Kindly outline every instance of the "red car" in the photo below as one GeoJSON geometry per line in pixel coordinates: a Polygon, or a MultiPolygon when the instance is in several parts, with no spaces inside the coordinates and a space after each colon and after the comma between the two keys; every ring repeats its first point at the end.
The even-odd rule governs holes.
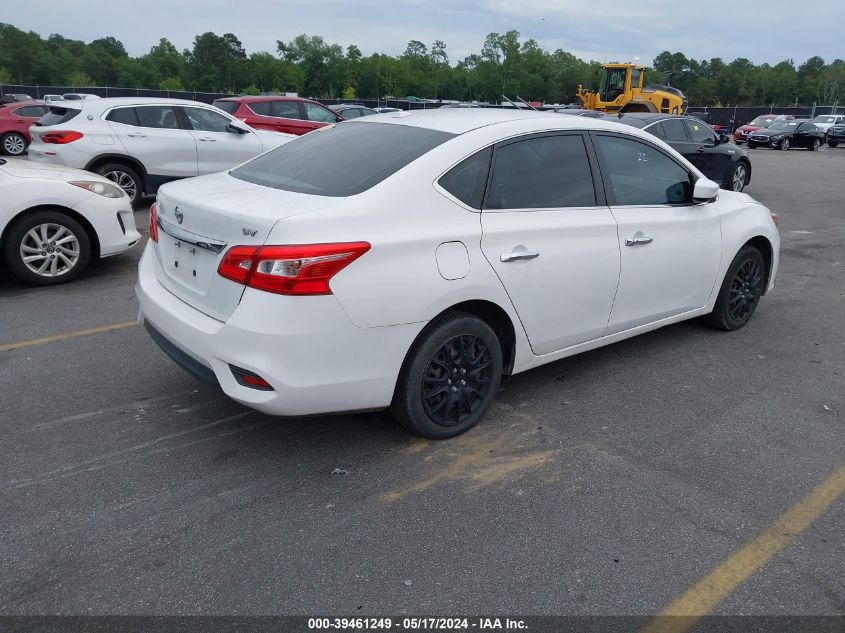
{"type": "Polygon", "coordinates": [[[24,154],[31,140],[28,130],[30,126],[48,112],[49,108],[43,101],[32,100],[0,104],[0,149],[5,155],[18,156],[24,154]]]}
{"type": "Polygon", "coordinates": [[[243,121],[253,128],[299,135],[304,134],[318,128],[344,120],[342,116],[317,102],[303,98],[276,96],[242,96],[222,98],[214,101],[213,105],[243,121]]]}
{"type": "Polygon", "coordinates": [[[749,135],[753,132],[760,129],[769,127],[774,122],[778,120],[790,120],[796,118],[792,115],[774,114],[769,114],[756,117],[751,122],[740,127],[734,132],[734,139],[737,145],[747,141],[749,135]]]}

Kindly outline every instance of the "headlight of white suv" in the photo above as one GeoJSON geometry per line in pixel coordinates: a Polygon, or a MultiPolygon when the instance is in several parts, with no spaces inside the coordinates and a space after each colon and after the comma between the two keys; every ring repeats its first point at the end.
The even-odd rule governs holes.
{"type": "Polygon", "coordinates": [[[119,198],[124,197],[125,194],[121,188],[115,185],[98,181],[71,181],[69,184],[79,187],[108,198],[119,198]]]}

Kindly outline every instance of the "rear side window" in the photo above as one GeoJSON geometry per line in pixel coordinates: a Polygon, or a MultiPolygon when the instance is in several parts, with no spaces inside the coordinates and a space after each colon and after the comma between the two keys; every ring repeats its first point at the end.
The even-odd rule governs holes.
{"type": "Polygon", "coordinates": [[[645,206],[692,203],[692,187],[690,173],[661,151],[651,145],[632,139],[600,135],[598,139],[598,145],[603,156],[616,205],[630,205],[645,206]]]}
{"type": "Polygon", "coordinates": [[[478,152],[464,160],[440,178],[439,183],[441,187],[472,208],[481,209],[489,168],[492,151],[491,147],[478,152]]]}
{"type": "Polygon", "coordinates": [[[680,119],[666,119],[660,122],[663,127],[666,141],[687,142],[689,141],[684,125],[684,121],[680,119]]]}
{"type": "Polygon", "coordinates": [[[48,108],[45,106],[25,106],[14,111],[15,115],[25,118],[39,118],[43,116],[47,112],[48,108]]]}
{"type": "Polygon", "coordinates": [[[239,103],[235,101],[231,101],[217,100],[212,103],[212,105],[230,114],[232,114],[238,109],[239,103]]]}
{"type": "Polygon", "coordinates": [[[522,209],[596,206],[596,198],[587,151],[581,135],[562,135],[525,139],[496,149],[490,186],[485,204],[485,209],[522,209]]]}
{"type": "Polygon", "coordinates": [[[352,122],[324,128],[300,137],[231,171],[231,175],[239,179],[272,188],[315,195],[342,197],[359,194],[371,188],[432,149],[453,138],[454,134],[417,127],[389,124],[352,122]]]}
{"type": "Polygon", "coordinates": [[[663,140],[667,140],[667,138],[663,126],[661,122],[656,123],[651,125],[644,129],[648,132],[657,137],[663,140]]]}
{"type": "Polygon", "coordinates": [[[143,106],[135,108],[140,127],[166,129],[179,129],[178,121],[175,109],[170,106],[143,106]]]}
{"type": "Polygon", "coordinates": [[[138,126],[139,124],[135,109],[136,108],[118,108],[113,110],[107,115],[106,119],[111,122],[134,126],[138,126]]]}
{"type": "Polygon", "coordinates": [[[282,118],[298,119],[302,119],[298,102],[294,101],[275,101],[271,103],[271,116],[282,118]]]}
{"type": "Polygon", "coordinates": [[[42,126],[49,126],[63,124],[71,120],[82,112],[78,109],[55,107],[50,107],[48,112],[38,121],[37,125],[42,126]]]}
{"type": "Polygon", "coordinates": [[[247,106],[249,110],[258,115],[265,116],[271,116],[271,102],[267,101],[260,102],[256,102],[248,103],[247,106]]]}

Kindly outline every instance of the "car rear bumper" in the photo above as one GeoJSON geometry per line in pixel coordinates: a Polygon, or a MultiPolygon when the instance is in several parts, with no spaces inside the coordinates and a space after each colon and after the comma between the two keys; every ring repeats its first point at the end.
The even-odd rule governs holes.
{"type": "Polygon", "coordinates": [[[247,288],[238,307],[226,322],[217,321],[183,302],[160,284],[156,275],[156,259],[149,244],[140,262],[136,293],[140,303],[139,318],[162,349],[174,360],[196,376],[217,384],[232,399],[268,414],[291,416],[383,408],[390,404],[399,372],[407,351],[425,323],[420,323],[360,329],[350,321],[334,296],[288,297],[247,288]],[[233,367],[253,373],[267,381],[273,390],[264,390],[243,386],[232,371],[233,367]]]}

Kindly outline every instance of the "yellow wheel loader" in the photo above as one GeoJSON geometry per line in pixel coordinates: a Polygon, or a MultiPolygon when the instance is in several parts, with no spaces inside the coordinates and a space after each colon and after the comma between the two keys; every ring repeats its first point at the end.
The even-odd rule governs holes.
{"type": "Polygon", "coordinates": [[[684,94],[679,90],[667,84],[660,84],[643,86],[645,69],[642,65],[614,63],[603,65],[600,86],[597,92],[586,90],[579,84],[577,95],[584,108],[611,113],[626,112],[649,112],[671,114],[684,114],[688,104],[684,94]]]}

